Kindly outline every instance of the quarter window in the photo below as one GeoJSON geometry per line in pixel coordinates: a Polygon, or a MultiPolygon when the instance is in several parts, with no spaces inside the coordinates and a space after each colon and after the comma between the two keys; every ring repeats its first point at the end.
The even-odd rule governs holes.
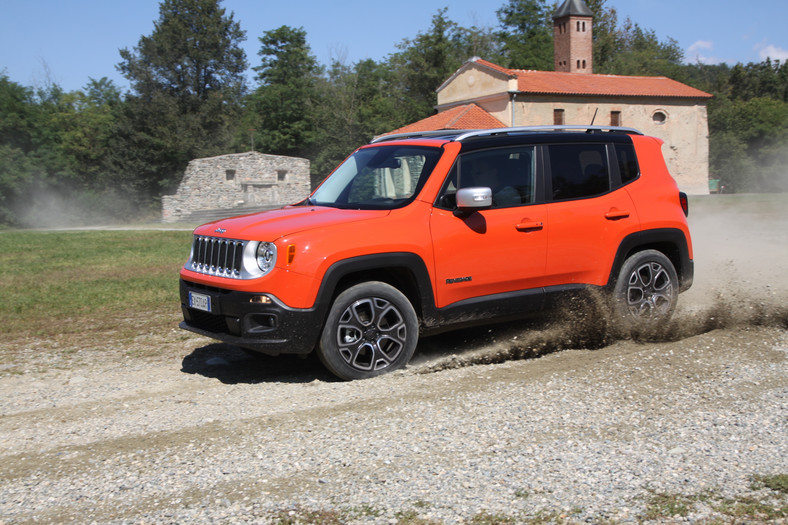
{"type": "Polygon", "coordinates": [[[639,170],[634,148],[631,144],[618,144],[615,146],[621,180],[622,183],[625,184],[637,178],[639,174],[639,170]]]}

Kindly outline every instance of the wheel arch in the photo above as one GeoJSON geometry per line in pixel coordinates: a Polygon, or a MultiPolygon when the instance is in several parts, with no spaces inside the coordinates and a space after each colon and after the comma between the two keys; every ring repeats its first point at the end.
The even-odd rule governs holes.
{"type": "Polygon", "coordinates": [[[362,282],[379,281],[393,286],[406,296],[411,303],[419,320],[431,314],[435,308],[430,276],[425,263],[417,254],[405,252],[373,254],[350,258],[333,263],[326,272],[320,286],[316,303],[324,319],[331,305],[338,295],[348,288],[362,282]]]}
{"type": "Polygon", "coordinates": [[[629,257],[638,252],[651,249],[663,253],[672,263],[676,271],[679,281],[679,289],[683,292],[691,287],[694,277],[694,263],[689,254],[688,242],[683,231],[679,229],[669,228],[649,230],[634,233],[626,237],[619,245],[608,280],[607,288],[614,289],[620,271],[624,263],[629,257]]]}

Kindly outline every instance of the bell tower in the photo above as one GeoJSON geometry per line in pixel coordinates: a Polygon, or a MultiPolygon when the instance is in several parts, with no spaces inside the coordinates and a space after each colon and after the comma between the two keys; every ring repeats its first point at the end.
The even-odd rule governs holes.
{"type": "Polygon", "coordinates": [[[584,0],[565,0],[562,5],[558,8],[553,16],[554,26],[554,69],[558,72],[567,72],[593,74],[592,59],[592,26],[593,14],[586,4],[584,0]]]}

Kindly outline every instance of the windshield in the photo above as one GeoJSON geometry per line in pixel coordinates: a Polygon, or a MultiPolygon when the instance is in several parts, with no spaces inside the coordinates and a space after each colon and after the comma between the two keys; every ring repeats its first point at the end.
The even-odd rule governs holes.
{"type": "Polygon", "coordinates": [[[389,209],[404,205],[414,197],[421,188],[441,155],[442,149],[429,147],[393,145],[359,149],[336,169],[331,175],[315,192],[307,202],[311,204],[344,208],[371,209],[389,209]]]}

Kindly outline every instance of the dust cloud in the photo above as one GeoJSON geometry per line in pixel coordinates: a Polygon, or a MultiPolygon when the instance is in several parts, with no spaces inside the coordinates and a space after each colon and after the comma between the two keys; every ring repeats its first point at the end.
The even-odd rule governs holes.
{"type": "Polygon", "coordinates": [[[130,198],[128,194],[120,190],[109,190],[98,193],[81,193],[70,190],[45,189],[41,188],[28,198],[13,203],[11,207],[18,226],[26,228],[58,228],[111,225],[128,222],[133,220],[160,219],[160,212],[153,199],[148,199],[151,204],[147,208],[139,205],[138,201],[130,198]]]}
{"type": "Polygon", "coordinates": [[[624,329],[611,318],[605,299],[596,293],[572,301],[550,318],[469,329],[424,339],[411,363],[425,373],[450,368],[531,358],[566,349],[596,349],[627,340],[637,344],[677,341],[718,329],[744,329],[751,326],[774,326],[788,328],[788,205],[783,203],[783,195],[773,195],[711,195],[691,198],[689,220],[694,249],[695,279],[692,288],[679,296],[678,306],[671,321],[656,333],[634,333],[624,329]]]}

